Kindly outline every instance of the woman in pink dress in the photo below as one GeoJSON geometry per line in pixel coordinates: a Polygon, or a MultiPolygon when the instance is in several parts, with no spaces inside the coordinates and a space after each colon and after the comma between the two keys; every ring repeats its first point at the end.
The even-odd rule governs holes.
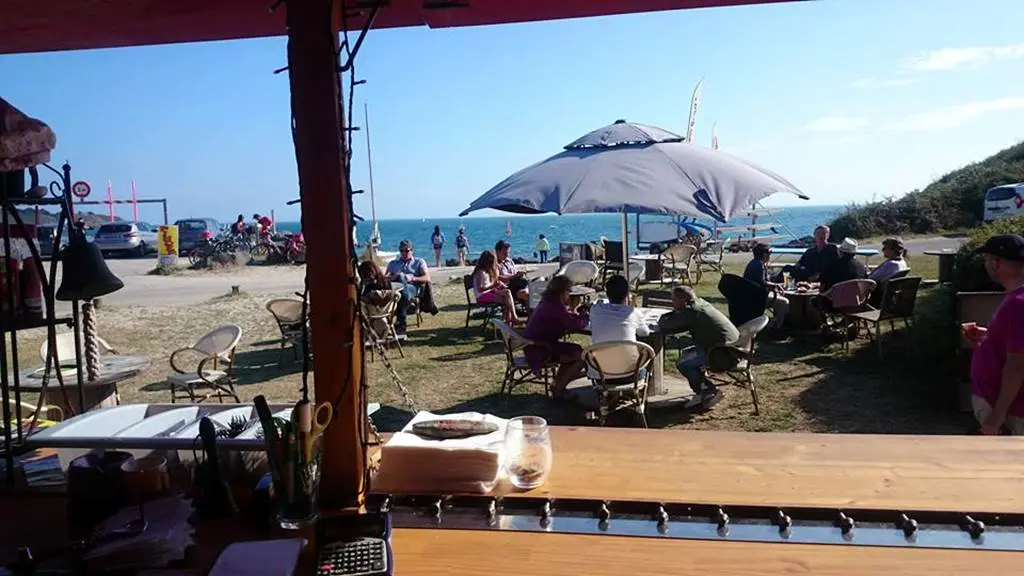
{"type": "Polygon", "coordinates": [[[512,294],[506,285],[499,280],[495,254],[485,249],[479,258],[473,272],[473,286],[477,302],[481,304],[501,304],[503,309],[503,320],[514,327],[522,322],[517,315],[512,294]]]}

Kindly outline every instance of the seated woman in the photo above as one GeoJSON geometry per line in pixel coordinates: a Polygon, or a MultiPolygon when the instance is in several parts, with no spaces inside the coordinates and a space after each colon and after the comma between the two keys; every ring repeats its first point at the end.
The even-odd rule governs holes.
{"type": "Polygon", "coordinates": [[[510,325],[515,325],[521,322],[516,313],[514,300],[510,289],[498,279],[498,272],[495,253],[485,249],[481,254],[472,274],[474,291],[477,302],[481,304],[501,304],[503,311],[503,320],[510,325]]]}
{"type": "MultiPolygon", "coordinates": [[[[399,295],[392,287],[391,283],[384,274],[383,270],[372,261],[367,260],[359,263],[357,268],[359,275],[359,293],[360,299],[366,306],[367,312],[372,315],[382,314],[389,305],[399,299],[399,295]]],[[[382,319],[376,319],[370,326],[379,337],[389,333],[389,328],[382,319]]]]}
{"type": "Polygon", "coordinates": [[[882,253],[886,260],[869,274],[868,278],[880,283],[901,272],[909,270],[909,266],[905,259],[906,251],[902,239],[898,237],[890,237],[883,241],[882,246],[882,253]]]}
{"type": "Polygon", "coordinates": [[[552,391],[555,398],[564,398],[566,388],[569,382],[584,375],[585,365],[582,359],[582,346],[561,340],[569,333],[583,331],[589,323],[589,314],[585,309],[569,310],[572,282],[567,276],[555,276],[548,285],[541,297],[541,301],[533,311],[523,333],[524,337],[537,343],[525,347],[524,354],[535,374],[540,376],[542,364],[552,362],[559,364],[552,391]]]}

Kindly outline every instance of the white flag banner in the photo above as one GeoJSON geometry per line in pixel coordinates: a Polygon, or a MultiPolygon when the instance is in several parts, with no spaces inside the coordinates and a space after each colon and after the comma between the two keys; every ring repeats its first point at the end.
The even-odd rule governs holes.
{"type": "Polygon", "coordinates": [[[687,135],[687,142],[694,142],[696,120],[699,108],[701,96],[701,92],[703,81],[703,77],[698,83],[695,88],[692,96],[690,114],[687,135]]]}
{"type": "Polygon", "coordinates": [[[717,133],[717,123],[714,123],[712,128],[711,147],[716,150],[719,148],[717,133]]]}

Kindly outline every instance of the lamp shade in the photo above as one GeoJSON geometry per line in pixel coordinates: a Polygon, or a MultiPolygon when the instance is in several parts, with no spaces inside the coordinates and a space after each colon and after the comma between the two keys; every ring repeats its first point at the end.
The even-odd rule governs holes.
{"type": "Polygon", "coordinates": [[[62,254],[62,281],[55,298],[62,301],[89,300],[115,292],[124,287],[123,282],[112,273],[106,264],[99,248],[88,241],[83,233],[73,230],[69,237],[69,243],[62,254]]]}

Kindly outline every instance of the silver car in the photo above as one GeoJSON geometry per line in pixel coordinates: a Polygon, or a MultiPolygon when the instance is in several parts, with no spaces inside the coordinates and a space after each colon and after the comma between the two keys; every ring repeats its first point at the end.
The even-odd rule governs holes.
{"type": "Polygon", "coordinates": [[[157,250],[156,232],[144,223],[135,224],[133,223],[119,222],[100,225],[95,235],[93,241],[105,255],[117,253],[143,256],[157,250]]]}

